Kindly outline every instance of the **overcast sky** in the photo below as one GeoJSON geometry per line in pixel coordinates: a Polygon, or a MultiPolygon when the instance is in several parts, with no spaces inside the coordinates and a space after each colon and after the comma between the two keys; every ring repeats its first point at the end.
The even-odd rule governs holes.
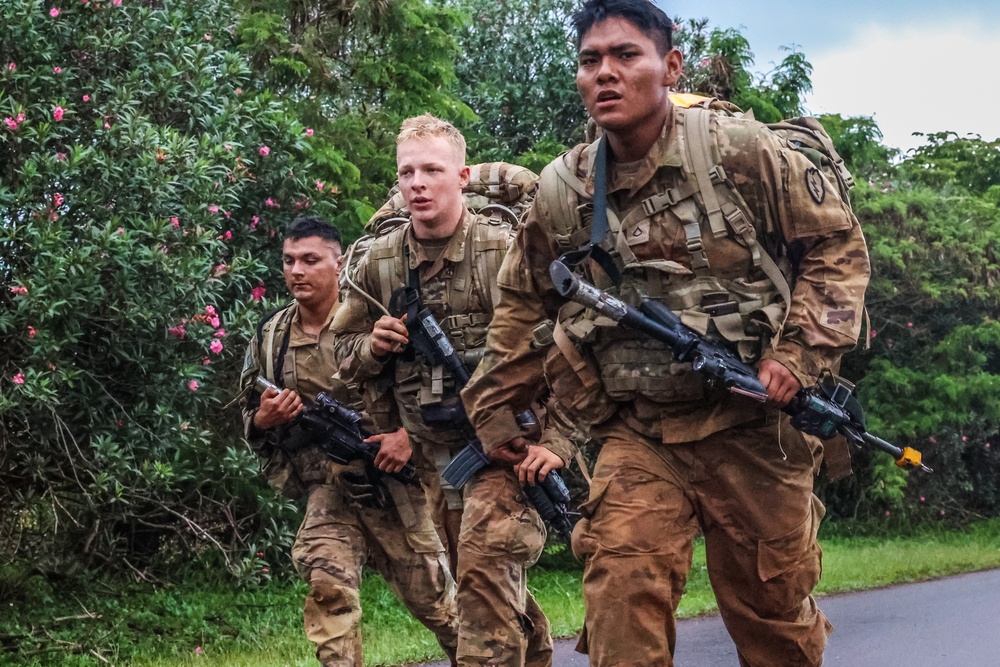
{"type": "Polygon", "coordinates": [[[805,101],[810,113],[834,112],[849,116],[870,115],[879,123],[887,144],[906,149],[922,142],[911,133],[947,131],[979,134],[989,141],[1000,137],[1000,0],[952,0],[945,2],[926,0],[843,0],[821,3],[810,0],[719,0],[712,2],[689,0],[655,0],[673,19],[708,18],[712,26],[741,28],[756,56],[754,71],[766,72],[785,55],[779,47],[796,44],[813,65],[813,91],[805,101]]]}

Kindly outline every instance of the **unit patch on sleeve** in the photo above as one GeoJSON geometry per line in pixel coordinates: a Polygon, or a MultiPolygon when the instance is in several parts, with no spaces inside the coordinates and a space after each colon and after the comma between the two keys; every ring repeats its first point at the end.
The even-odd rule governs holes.
{"type": "Polygon", "coordinates": [[[805,173],[805,178],[807,189],[811,197],[817,205],[822,205],[825,199],[826,191],[824,178],[817,167],[811,167],[805,173]]]}

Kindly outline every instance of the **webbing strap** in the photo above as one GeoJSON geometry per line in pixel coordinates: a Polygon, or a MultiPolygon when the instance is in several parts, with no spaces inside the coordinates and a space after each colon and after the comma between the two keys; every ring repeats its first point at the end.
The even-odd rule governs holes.
{"type": "Polygon", "coordinates": [[[685,144],[698,186],[702,196],[712,232],[716,238],[722,238],[727,233],[719,199],[715,190],[712,176],[720,177],[721,166],[714,164],[710,154],[711,142],[709,124],[711,112],[701,109],[688,109],[684,115],[684,122],[687,136],[685,144]]]}

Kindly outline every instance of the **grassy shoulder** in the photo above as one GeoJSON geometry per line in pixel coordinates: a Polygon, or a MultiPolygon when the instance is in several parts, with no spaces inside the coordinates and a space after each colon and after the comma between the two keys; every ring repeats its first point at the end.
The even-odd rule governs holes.
{"type": "MultiPolygon", "coordinates": [[[[315,664],[310,646],[302,634],[301,605],[306,588],[300,583],[274,582],[261,589],[240,591],[211,585],[193,585],[159,590],[103,591],[98,587],[71,593],[41,584],[21,601],[8,603],[0,616],[0,664],[82,667],[110,664],[140,667],[310,667],[315,664]]],[[[824,571],[819,594],[866,589],[1000,566],[1000,523],[999,519],[974,525],[968,531],[930,532],[903,538],[834,536],[823,539],[824,571]]],[[[361,591],[366,665],[395,665],[441,657],[431,634],[413,620],[377,575],[365,578],[361,591]]],[[[571,636],[579,632],[583,616],[579,569],[568,568],[568,558],[548,557],[549,567],[533,568],[528,582],[552,623],[556,636],[571,636]]],[[[703,543],[698,543],[680,616],[690,617],[715,611],[715,602],[707,576],[703,543]]]]}

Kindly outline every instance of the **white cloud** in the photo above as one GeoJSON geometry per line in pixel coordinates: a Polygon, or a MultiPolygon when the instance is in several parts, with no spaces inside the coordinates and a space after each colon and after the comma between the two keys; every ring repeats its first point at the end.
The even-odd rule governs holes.
{"type": "Polygon", "coordinates": [[[869,26],[860,30],[852,42],[810,59],[815,67],[812,78],[814,91],[806,101],[810,113],[839,113],[846,116],[873,115],[883,132],[885,144],[907,149],[923,143],[920,138],[911,136],[912,132],[954,131],[961,135],[975,133],[990,141],[1000,137],[1000,79],[995,69],[1000,61],[1000,25],[953,24],[949,25],[900,27],[869,26]]]}

